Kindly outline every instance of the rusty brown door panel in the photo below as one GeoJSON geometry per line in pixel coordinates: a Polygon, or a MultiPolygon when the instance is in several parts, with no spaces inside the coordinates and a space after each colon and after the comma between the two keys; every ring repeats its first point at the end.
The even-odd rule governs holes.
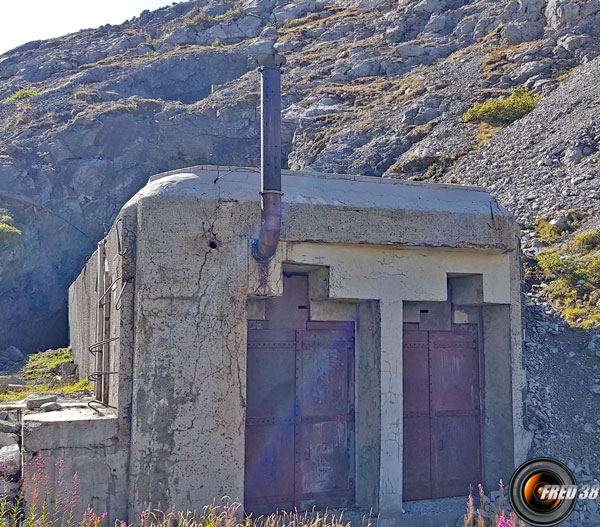
{"type": "Polygon", "coordinates": [[[480,481],[480,462],[479,367],[477,326],[472,324],[453,325],[453,332],[430,332],[429,338],[431,403],[432,463],[433,498],[461,495],[467,495],[470,484],[475,487],[480,481]]]}
{"type": "Polygon", "coordinates": [[[354,324],[350,323],[308,321],[306,277],[285,277],[284,282],[284,299],[268,299],[266,309],[267,321],[249,321],[248,335],[245,502],[246,511],[260,514],[297,507],[300,511],[312,508],[351,505],[354,500],[354,324]]]}
{"type": "Polygon", "coordinates": [[[462,415],[447,416],[432,418],[432,480],[433,484],[432,497],[437,498],[467,495],[471,484],[475,490],[481,481],[480,472],[479,425],[473,422],[472,416],[462,415]]]}
{"type": "Polygon", "coordinates": [[[403,369],[404,405],[404,499],[421,499],[447,497],[467,494],[469,485],[476,485],[481,479],[479,362],[477,325],[471,324],[452,325],[452,331],[420,331],[417,324],[404,324],[403,369]]]}
{"type": "Polygon", "coordinates": [[[246,428],[246,447],[245,500],[248,509],[257,514],[270,513],[277,509],[290,510],[294,504],[294,431],[295,427],[293,423],[259,424],[255,422],[248,422],[246,428]]]}
{"type": "Polygon", "coordinates": [[[353,500],[353,489],[352,475],[353,454],[352,435],[354,419],[353,400],[353,334],[347,328],[330,323],[331,330],[326,329],[297,331],[298,345],[296,358],[297,414],[296,459],[297,469],[296,502],[301,509],[309,509],[313,506],[324,507],[349,505],[353,500]]]}
{"type": "Polygon", "coordinates": [[[295,390],[296,366],[295,352],[296,344],[294,331],[257,330],[249,332],[248,347],[248,355],[247,418],[293,418],[295,403],[295,390]]]}
{"type": "Polygon", "coordinates": [[[294,419],[295,405],[295,331],[252,330],[248,332],[247,410],[245,452],[245,500],[256,514],[270,511],[279,508],[288,508],[293,505],[294,493],[294,446],[295,423],[294,419]]]}
{"type": "Polygon", "coordinates": [[[404,413],[403,466],[404,475],[403,496],[404,500],[426,499],[431,497],[431,453],[430,449],[429,380],[428,331],[419,331],[419,324],[404,324],[403,359],[403,385],[404,413]]]}

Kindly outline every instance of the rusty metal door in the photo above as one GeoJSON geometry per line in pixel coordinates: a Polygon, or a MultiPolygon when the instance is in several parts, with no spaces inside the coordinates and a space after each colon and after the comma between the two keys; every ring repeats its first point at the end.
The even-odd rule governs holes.
{"type": "Polygon", "coordinates": [[[353,398],[354,362],[353,327],[339,325],[326,330],[323,323],[320,328],[297,331],[296,378],[297,399],[295,452],[296,470],[295,504],[301,511],[316,507],[336,507],[350,505],[353,501],[354,491],[353,476],[353,441],[354,417],[353,398]]]}
{"type": "Polygon", "coordinates": [[[403,364],[404,429],[404,500],[412,500],[467,495],[470,484],[476,486],[481,480],[480,409],[478,337],[477,324],[453,324],[451,331],[424,331],[419,329],[419,324],[406,323],[404,327],[403,364]]]}
{"type": "Polygon", "coordinates": [[[350,322],[310,322],[306,308],[308,304],[307,290],[301,276],[284,277],[284,298],[267,300],[267,314],[272,313],[269,321],[250,321],[248,332],[247,409],[246,427],[245,494],[245,511],[259,514],[295,508],[306,510],[315,507],[345,506],[354,503],[354,324],[350,322]],[[283,307],[288,311],[301,309],[284,316],[283,307]]]}
{"type": "Polygon", "coordinates": [[[294,488],[295,388],[296,336],[294,330],[253,330],[248,332],[247,395],[245,483],[245,503],[248,509],[260,513],[265,512],[271,507],[275,509],[290,509],[294,502],[294,488]]]}

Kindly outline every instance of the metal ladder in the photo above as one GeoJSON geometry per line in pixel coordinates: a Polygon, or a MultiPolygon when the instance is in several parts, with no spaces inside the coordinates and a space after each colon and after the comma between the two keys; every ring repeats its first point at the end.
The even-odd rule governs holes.
{"type": "MultiPolygon", "coordinates": [[[[110,318],[112,297],[111,292],[114,284],[106,270],[106,237],[98,243],[97,262],[98,269],[97,278],[96,335],[96,342],[87,348],[94,358],[94,370],[88,377],[90,381],[94,382],[94,401],[109,407],[109,376],[118,374],[118,371],[110,371],[110,343],[120,338],[110,336],[110,318]]],[[[117,299],[115,308],[119,308],[119,303],[123,292],[128,281],[125,281],[122,289],[117,299]]]]}

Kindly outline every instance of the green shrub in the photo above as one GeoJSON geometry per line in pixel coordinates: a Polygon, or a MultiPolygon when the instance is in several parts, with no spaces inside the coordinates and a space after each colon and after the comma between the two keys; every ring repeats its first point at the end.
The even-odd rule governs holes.
{"type": "Polygon", "coordinates": [[[211,46],[215,48],[217,47],[221,47],[222,45],[220,41],[217,36],[215,39],[211,45],[211,46]]]}
{"type": "Polygon", "coordinates": [[[4,104],[27,98],[33,97],[39,95],[39,92],[33,89],[20,89],[2,101],[4,104]]]}
{"type": "Polygon", "coordinates": [[[587,250],[597,248],[600,244],[600,233],[597,231],[592,231],[575,236],[575,238],[572,245],[575,250],[587,250]]]}
{"type": "Polygon", "coordinates": [[[23,233],[19,229],[7,223],[2,222],[1,224],[0,222],[0,240],[3,236],[8,235],[6,236],[15,235],[20,235],[23,233]]]}
{"type": "Polygon", "coordinates": [[[578,295],[577,289],[573,288],[565,278],[558,278],[549,284],[546,289],[546,293],[550,299],[555,300],[559,306],[570,305],[576,303],[578,295]]]}
{"type": "Polygon", "coordinates": [[[475,103],[472,108],[466,111],[463,116],[464,122],[484,122],[491,125],[502,125],[510,123],[522,117],[531,111],[536,105],[540,99],[539,95],[532,94],[527,88],[521,87],[516,87],[508,98],[504,99],[497,98],[491,99],[483,103],[475,103]]]}
{"type": "Polygon", "coordinates": [[[22,235],[22,231],[13,225],[12,226],[13,218],[9,215],[5,214],[0,217],[0,249],[22,235]]]}
{"type": "Polygon", "coordinates": [[[600,313],[588,306],[584,307],[566,308],[563,312],[567,320],[573,325],[581,327],[585,329],[589,329],[596,326],[600,320],[600,313]]]}
{"type": "Polygon", "coordinates": [[[540,268],[549,282],[544,290],[548,297],[569,323],[578,327],[589,328],[600,325],[600,252],[595,248],[598,240],[586,233],[577,237],[578,243],[574,242],[561,250],[550,251],[541,253],[537,259],[540,268]]]}
{"type": "Polygon", "coordinates": [[[538,263],[547,277],[554,278],[572,273],[573,263],[571,257],[562,255],[557,251],[548,251],[540,254],[538,258],[538,263]]]}
{"type": "Polygon", "coordinates": [[[563,232],[557,225],[555,225],[544,219],[542,219],[537,221],[534,228],[538,234],[541,242],[550,244],[558,240],[563,232]]]}

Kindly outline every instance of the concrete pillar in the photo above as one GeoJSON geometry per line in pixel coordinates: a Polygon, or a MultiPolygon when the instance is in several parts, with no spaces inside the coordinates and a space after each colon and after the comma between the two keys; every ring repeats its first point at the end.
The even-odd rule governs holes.
{"type": "Polygon", "coordinates": [[[389,514],[393,515],[402,512],[402,488],[403,466],[402,429],[403,421],[402,378],[402,339],[403,317],[402,300],[386,300],[380,301],[381,317],[381,414],[380,483],[379,510],[383,517],[389,514]]]}

